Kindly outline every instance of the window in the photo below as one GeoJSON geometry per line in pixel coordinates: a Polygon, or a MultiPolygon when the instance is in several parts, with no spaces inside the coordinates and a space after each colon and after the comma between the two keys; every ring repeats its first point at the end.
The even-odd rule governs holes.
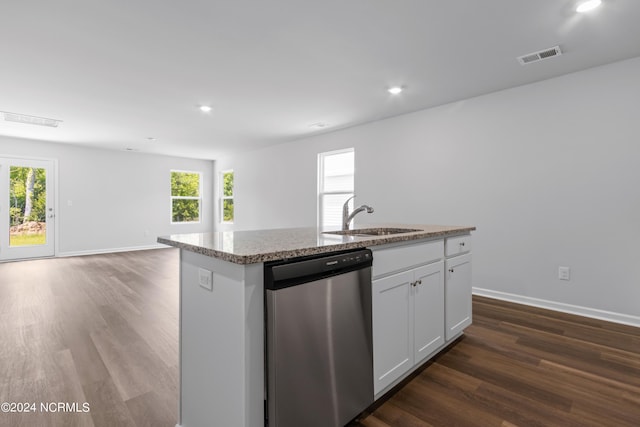
{"type": "Polygon", "coordinates": [[[318,183],[318,226],[324,229],[332,229],[341,228],[342,224],[342,207],[345,201],[354,195],[354,148],[344,150],[321,153],[318,156],[318,170],[319,174],[318,183]]]}
{"type": "Polygon", "coordinates": [[[221,202],[221,223],[233,223],[234,219],[234,172],[230,170],[221,173],[221,202]]]}
{"type": "Polygon", "coordinates": [[[171,171],[171,223],[177,223],[200,222],[201,198],[201,177],[199,172],[181,171],[171,171]]]}

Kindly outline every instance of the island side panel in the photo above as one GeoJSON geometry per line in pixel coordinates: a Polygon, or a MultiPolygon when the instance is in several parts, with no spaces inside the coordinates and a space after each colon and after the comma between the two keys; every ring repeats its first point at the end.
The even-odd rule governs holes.
{"type": "Polygon", "coordinates": [[[180,356],[181,392],[180,401],[180,426],[185,427],[195,427],[207,425],[227,425],[251,427],[264,425],[263,405],[264,399],[264,348],[262,264],[238,265],[181,249],[180,356]],[[213,272],[213,289],[207,290],[199,286],[199,268],[213,272]]]}
{"type": "Polygon", "coordinates": [[[264,427],[265,415],[264,411],[266,394],[265,393],[265,359],[264,355],[265,343],[264,308],[264,263],[246,265],[244,269],[245,275],[245,314],[246,318],[245,327],[245,399],[246,403],[245,410],[245,427],[264,427]]]}

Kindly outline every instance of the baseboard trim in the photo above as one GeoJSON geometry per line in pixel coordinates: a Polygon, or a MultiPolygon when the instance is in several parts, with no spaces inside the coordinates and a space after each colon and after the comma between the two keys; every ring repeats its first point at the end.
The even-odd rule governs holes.
{"type": "Polygon", "coordinates": [[[153,244],[155,245],[139,246],[134,247],[112,248],[100,249],[81,251],[75,251],[59,252],[56,257],[68,257],[79,256],[96,255],[112,253],[126,252],[147,250],[156,249],[167,248],[168,246],[161,244],[153,244]]]}
{"type": "Polygon", "coordinates": [[[527,305],[587,317],[636,327],[640,327],[640,316],[636,316],[585,307],[562,303],[541,299],[514,294],[473,287],[472,294],[481,296],[527,305]]]}

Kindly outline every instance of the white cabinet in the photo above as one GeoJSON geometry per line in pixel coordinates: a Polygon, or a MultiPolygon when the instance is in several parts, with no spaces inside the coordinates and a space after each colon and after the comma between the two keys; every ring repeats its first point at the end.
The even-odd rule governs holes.
{"type": "Polygon", "coordinates": [[[409,271],[373,281],[373,293],[372,297],[373,311],[372,321],[373,337],[374,383],[374,393],[376,394],[392,383],[406,372],[413,367],[413,338],[412,334],[413,326],[413,310],[412,285],[414,278],[414,271],[409,271]]]}
{"type": "Polygon", "coordinates": [[[445,342],[444,331],[444,263],[442,261],[415,269],[415,276],[416,284],[413,288],[414,312],[414,364],[420,363],[437,350],[445,342]]]}
{"type": "Polygon", "coordinates": [[[447,342],[456,337],[471,323],[471,242],[469,234],[450,238],[402,245],[373,248],[373,290],[372,311],[374,378],[374,392],[377,398],[445,346],[447,342]]]}
{"type": "MultiPolygon", "coordinates": [[[[448,341],[454,338],[458,335],[468,326],[472,323],[472,298],[471,253],[464,248],[470,248],[470,243],[469,236],[464,236],[469,242],[462,246],[460,241],[453,242],[452,247],[456,249],[450,253],[456,253],[460,252],[464,254],[447,258],[445,262],[445,310],[446,340],[448,341]]],[[[455,239],[447,239],[447,253],[449,253],[449,241],[455,239]]]]}
{"type": "Polygon", "coordinates": [[[373,337],[374,359],[374,392],[377,394],[438,349],[444,342],[444,262],[438,262],[373,281],[373,337]]]}
{"type": "Polygon", "coordinates": [[[378,249],[374,249],[373,260],[373,308],[374,392],[377,394],[393,384],[420,363],[424,361],[444,344],[444,282],[444,240],[378,249]]]}

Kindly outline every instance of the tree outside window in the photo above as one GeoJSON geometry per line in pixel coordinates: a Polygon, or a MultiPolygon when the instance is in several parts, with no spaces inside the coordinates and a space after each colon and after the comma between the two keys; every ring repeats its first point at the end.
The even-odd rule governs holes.
{"type": "Polygon", "coordinates": [[[201,177],[199,172],[177,171],[171,171],[171,219],[172,223],[200,222],[201,192],[201,177]]]}
{"type": "Polygon", "coordinates": [[[221,202],[221,218],[222,218],[221,222],[226,223],[233,223],[234,219],[234,173],[232,170],[222,172],[222,176],[221,183],[222,181],[221,202]]]}

